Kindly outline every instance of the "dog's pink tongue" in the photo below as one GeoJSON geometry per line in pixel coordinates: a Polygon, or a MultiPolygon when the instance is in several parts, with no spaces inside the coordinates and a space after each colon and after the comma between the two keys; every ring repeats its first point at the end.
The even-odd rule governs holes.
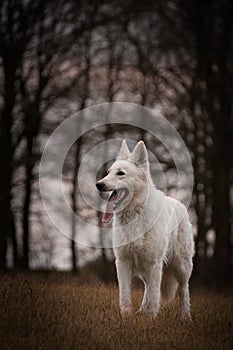
{"type": "Polygon", "coordinates": [[[113,216],[113,212],[114,200],[115,200],[117,196],[116,192],[113,192],[108,199],[107,206],[104,214],[102,218],[102,222],[104,223],[108,223],[112,218],[113,216]]]}
{"type": "Polygon", "coordinates": [[[104,214],[102,218],[102,222],[105,223],[107,223],[112,219],[113,215],[113,208],[114,202],[112,201],[108,201],[108,202],[105,213],[104,214]]]}

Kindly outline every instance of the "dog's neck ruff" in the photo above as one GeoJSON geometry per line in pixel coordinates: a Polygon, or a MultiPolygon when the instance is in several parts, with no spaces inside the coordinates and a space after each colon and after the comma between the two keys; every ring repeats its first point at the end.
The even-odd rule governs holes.
{"type": "Polygon", "coordinates": [[[144,191],[142,191],[139,193],[134,195],[131,201],[125,208],[120,211],[114,213],[114,216],[118,222],[124,225],[128,224],[133,220],[141,215],[143,211],[146,206],[150,206],[150,200],[151,188],[153,193],[154,189],[155,191],[155,187],[153,183],[151,178],[148,178],[148,183],[144,191]]]}
{"type": "Polygon", "coordinates": [[[114,248],[123,246],[132,243],[146,234],[153,228],[160,219],[163,209],[164,205],[165,197],[164,193],[158,190],[154,186],[149,188],[149,194],[144,202],[133,207],[133,206],[125,208],[121,213],[115,213],[114,217],[113,226],[113,244],[114,248]]]}

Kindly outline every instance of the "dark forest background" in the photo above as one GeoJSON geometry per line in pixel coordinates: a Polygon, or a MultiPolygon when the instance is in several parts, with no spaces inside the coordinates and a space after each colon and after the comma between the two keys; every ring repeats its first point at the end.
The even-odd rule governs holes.
{"type": "MultiPolygon", "coordinates": [[[[196,248],[194,274],[200,282],[222,285],[232,282],[233,247],[232,230],[232,185],[233,123],[233,2],[229,0],[186,0],[126,1],[24,0],[2,0],[0,4],[0,204],[0,268],[2,272],[11,269],[30,269],[34,266],[53,268],[49,263],[53,249],[54,239],[50,226],[44,218],[40,197],[38,181],[38,167],[45,143],[51,133],[61,121],[83,108],[103,102],[122,101],[136,103],[160,110],[178,130],[187,146],[192,159],[195,179],[192,202],[190,208],[194,214],[196,248]],[[44,265],[38,257],[43,256],[44,265]]],[[[73,148],[65,170],[70,183],[70,199],[73,210],[77,213],[81,205],[76,181],[81,153],[85,148],[85,140],[81,139],[73,148]]],[[[71,269],[78,273],[82,254],[82,248],[72,241],[68,245],[71,269]]],[[[161,153],[156,156],[164,163],[166,172],[171,171],[173,164],[161,153]]],[[[98,130],[98,140],[105,140],[108,136],[108,129],[98,130]]],[[[98,253],[106,267],[109,254],[104,250],[98,253]]],[[[143,132],[140,136],[148,146],[151,137],[143,132]]]]}

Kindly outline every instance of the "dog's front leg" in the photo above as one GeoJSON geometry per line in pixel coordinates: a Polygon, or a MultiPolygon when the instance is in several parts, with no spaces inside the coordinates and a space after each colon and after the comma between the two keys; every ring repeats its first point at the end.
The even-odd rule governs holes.
{"type": "Polygon", "coordinates": [[[146,274],[145,282],[146,286],[145,287],[145,291],[146,295],[143,297],[145,298],[144,302],[141,307],[141,311],[143,311],[149,316],[155,318],[158,312],[160,304],[160,290],[161,286],[162,270],[162,261],[160,262],[154,262],[147,271],[146,274]]]}
{"type": "Polygon", "coordinates": [[[119,300],[121,313],[123,316],[129,314],[131,314],[132,310],[131,294],[132,280],[132,268],[130,262],[127,260],[118,260],[117,258],[116,262],[117,274],[119,286],[119,300]]]}

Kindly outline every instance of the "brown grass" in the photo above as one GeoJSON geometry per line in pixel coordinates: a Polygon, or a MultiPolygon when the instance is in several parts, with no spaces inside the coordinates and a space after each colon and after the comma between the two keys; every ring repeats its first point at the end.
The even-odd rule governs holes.
{"type": "MultiPolygon", "coordinates": [[[[232,324],[233,300],[231,295],[222,295],[204,292],[192,293],[192,305],[193,323],[182,321],[179,316],[179,309],[177,300],[167,308],[162,308],[156,320],[152,321],[140,315],[135,315],[121,319],[118,308],[118,291],[116,285],[108,286],[98,283],[80,284],[71,279],[62,279],[61,283],[45,281],[44,279],[21,275],[17,277],[5,277],[0,280],[0,350],[21,349],[115,349],[208,349],[233,349],[233,333],[232,324]]],[[[133,293],[133,301],[136,309],[140,303],[143,292],[137,288],[133,293]]]]}

